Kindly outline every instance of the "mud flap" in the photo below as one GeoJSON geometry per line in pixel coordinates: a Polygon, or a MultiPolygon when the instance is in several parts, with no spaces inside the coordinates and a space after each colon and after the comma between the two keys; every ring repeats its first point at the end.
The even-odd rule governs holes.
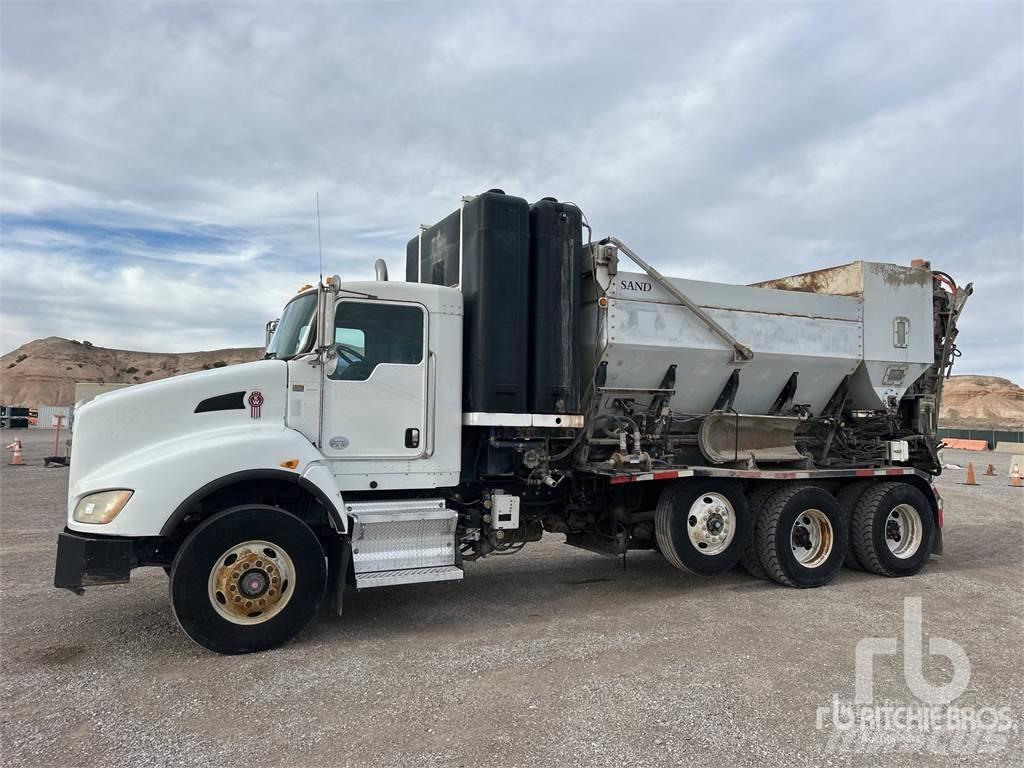
{"type": "Polygon", "coordinates": [[[337,615],[342,617],[344,592],[350,584],[354,586],[354,575],[352,567],[352,561],[351,542],[345,537],[336,536],[330,539],[326,546],[328,561],[327,593],[325,603],[329,610],[337,615]]]}

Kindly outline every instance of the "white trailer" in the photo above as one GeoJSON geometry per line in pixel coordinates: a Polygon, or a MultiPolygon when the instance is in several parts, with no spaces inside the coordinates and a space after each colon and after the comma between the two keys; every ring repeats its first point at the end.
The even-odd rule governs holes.
{"type": "Polygon", "coordinates": [[[795,588],[828,583],[843,563],[887,576],[912,576],[941,548],[942,505],[930,479],[940,471],[935,433],[941,386],[955,356],[956,321],[971,290],[927,265],[853,264],[749,287],[665,278],[619,240],[583,241],[578,209],[545,200],[518,217],[523,201],[491,193],[463,200],[463,208],[410,243],[406,282],[390,281],[379,264],[377,281],[344,283],[336,276],[293,297],[271,329],[267,359],[125,388],[96,398],[77,410],[65,531],[59,537],[55,585],[79,593],[93,586],[126,582],[136,566],[167,568],[174,615],[191,639],[217,652],[238,653],[272,648],[297,634],[323,604],[341,613],[345,590],[463,578],[465,563],[495,553],[515,552],[546,533],[564,533],[567,543],[608,555],[655,548],[679,569],[707,577],[741,564],[753,575],[795,588]],[[515,336],[522,319],[529,393],[516,406],[518,365],[495,371],[523,346],[515,336]],[[527,314],[511,315],[493,296],[527,296],[527,314]],[[497,248],[521,267],[489,278],[497,248]],[[635,261],[640,271],[619,270],[623,256],[635,261]],[[555,288],[544,288],[544,274],[557,275],[555,288]],[[479,407],[489,402],[511,404],[508,410],[479,407]],[[473,205],[499,206],[480,215],[473,205]]]}

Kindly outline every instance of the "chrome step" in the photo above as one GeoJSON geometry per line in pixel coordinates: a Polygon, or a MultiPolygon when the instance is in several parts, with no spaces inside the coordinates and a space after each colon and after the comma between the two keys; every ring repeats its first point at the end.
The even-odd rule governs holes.
{"type": "Polygon", "coordinates": [[[356,573],[357,589],[408,584],[443,581],[462,580],[464,573],[460,567],[453,565],[431,567],[356,573]]]}

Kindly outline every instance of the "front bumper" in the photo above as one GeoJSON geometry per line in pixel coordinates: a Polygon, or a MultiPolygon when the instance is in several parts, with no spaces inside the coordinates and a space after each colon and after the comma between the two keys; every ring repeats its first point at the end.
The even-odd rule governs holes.
{"type": "Polygon", "coordinates": [[[131,569],[138,565],[135,539],[85,534],[65,528],[59,535],[54,581],[54,586],[80,594],[88,586],[128,583],[131,569]]]}

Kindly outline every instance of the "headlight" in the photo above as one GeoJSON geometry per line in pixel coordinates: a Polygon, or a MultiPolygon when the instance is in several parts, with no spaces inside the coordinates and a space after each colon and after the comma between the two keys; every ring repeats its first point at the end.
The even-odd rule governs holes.
{"type": "Polygon", "coordinates": [[[111,490],[88,495],[79,500],[75,508],[73,515],[74,520],[81,523],[94,524],[105,524],[111,522],[120,512],[134,493],[130,490],[111,490]]]}

